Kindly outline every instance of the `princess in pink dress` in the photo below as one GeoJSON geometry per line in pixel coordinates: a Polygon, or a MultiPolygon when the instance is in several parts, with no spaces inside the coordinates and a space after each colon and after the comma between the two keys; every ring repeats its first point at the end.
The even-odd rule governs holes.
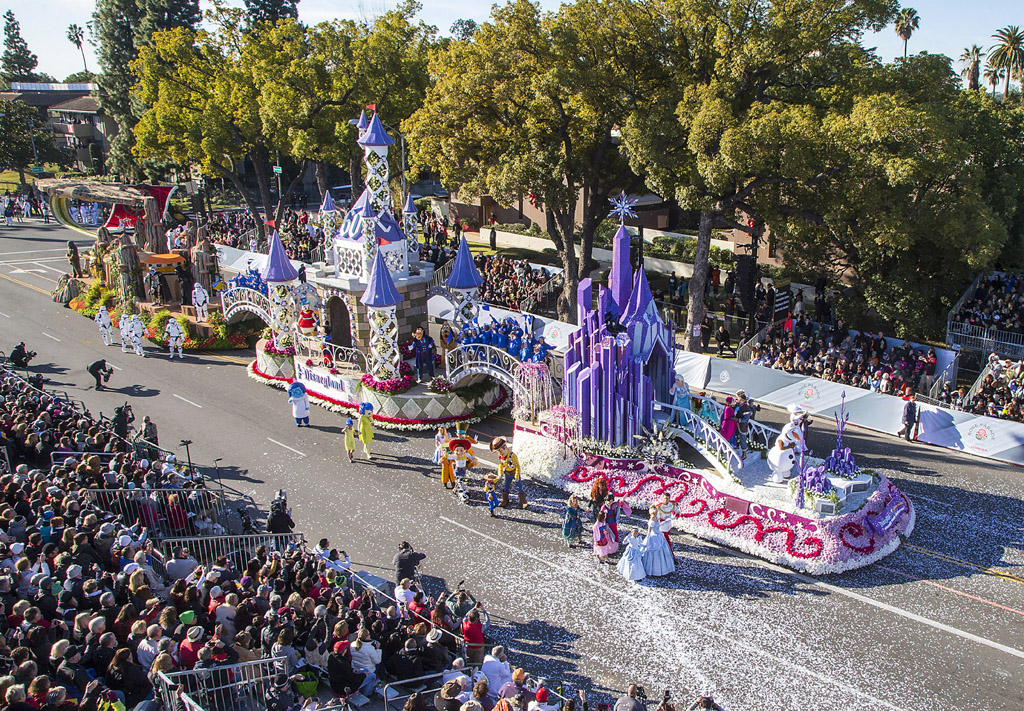
{"type": "Polygon", "coordinates": [[[606,562],[607,557],[617,552],[619,545],[612,531],[606,522],[606,512],[602,510],[597,514],[597,519],[593,525],[592,529],[593,535],[593,551],[601,563],[606,562]]]}

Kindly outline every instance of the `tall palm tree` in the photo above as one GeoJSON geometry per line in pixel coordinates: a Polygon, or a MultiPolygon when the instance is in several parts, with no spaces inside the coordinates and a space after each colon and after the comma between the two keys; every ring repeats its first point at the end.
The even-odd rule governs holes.
{"type": "Polygon", "coordinates": [[[984,55],[982,48],[975,44],[964,50],[959,59],[962,66],[961,76],[967,81],[968,89],[972,91],[978,91],[980,87],[980,76],[982,59],[984,55]]]}
{"type": "Polygon", "coordinates": [[[916,10],[909,7],[900,9],[895,21],[895,32],[904,42],[904,58],[907,59],[907,44],[914,31],[919,30],[920,18],[916,10]]]}
{"type": "Polygon", "coordinates": [[[986,66],[983,76],[987,84],[991,86],[993,97],[997,96],[996,95],[998,83],[1003,79],[1005,72],[1000,68],[993,65],[990,61],[986,66]]]}
{"type": "Polygon", "coordinates": [[[1004,98],[1009,96],[1010,81],[1014,78],[1020,78],[1024,72],[1024,33],[1019,26],[1009,26],[998,31],[992,36],[997,42],[989,51],[989,60],[992,65],[1006,71],[1004,98]]]}
{"type": "Polygon", "coordinates": [[[81,26],[73,23],[68,26],[66,35],[68,40],[79,49],[82,55],[84,69],[87,73],[88,69],[83,47],[85,34],[81,26]]]}

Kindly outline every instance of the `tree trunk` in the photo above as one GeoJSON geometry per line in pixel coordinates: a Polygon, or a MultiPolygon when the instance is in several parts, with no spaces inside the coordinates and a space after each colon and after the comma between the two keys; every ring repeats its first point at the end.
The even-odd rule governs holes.
{"type": "Polygon", "coordinates": [[[266,166],[263,157],[263,152],[262,150],[255,153],[253,163],[263,210],[263,217],[257,219],[257,229],[260,241],[265,240],[267,235],[263,221],[271,217],[272,204],[270,194],[268,178],[265,168],[266,166]]]}
{"type": "Polygon", "coordinates": [[[321,198],[321,205],[328,188],[326,174],[326,164],[322,161],[315,161],[314,165],[315,169],[315,178],[321,198]]]}
{"type": "Polygon", "coordinates": [[[265,237],[265,233],[263,227],[263,218],[257,208],[254,196],[250,190],[245,187],[237,173],[230,170],[225,170],[222,166],[217,166],[222,175],[227,177],[238,191],[243,200],[250,215],[254,218],[257,228],[257,233],[261,239],[265,237]]]}
{"type": "Polygon", "coordinates": [[[354,144],[350,155],[349,166],[350,182],[351,186],[350,190],[351,200],[353,203],[363,191],[362,168],[363,153],[358,144],[354,144]]]}
{"type": "Polygon", "coordinates": [[[306,159],[303,159],[295,176],[279,196],[279,200],[274,215],[275,226],[279,227],[281,222],[284,210],[292,193],[304,174],[307,164],[306,159]]]}
{"type": "Polygon", "coordinates": [[[556,250],[562,262],[564,273],[564,282],[561,295],[557,299],[556,305],[558,320],[569,323],[575,323],[576,317],[576,290],[580,281],[579,270],[579,262],[577,258],[573,237],[574,217],[575,210],[573,205],[573,210],[565,215],[556,215],[553,210],[546,210],[546,229],[555,244],[556,250]]]}
{"type": "Polygon", "coordinates": [[[1006,80],[1004,94],[1004,101],[1008,100],[1010,93],[1010,86],[1012,73],[1011,69],[1007,66],[1006,75],[1006,80]]]}
{"type": "Polygon", "coordinates": [[[700,330],[705,314],[705,307],[704,302],[709,264],[710,243],[712,234],[712,227],[716,214],[713,210],[706,209],[701,212],[693,272],[688,287],[689,304],[688,308],[686,332],[686,349],[691,352],[701,353],[702,349],[700,330]]]}
{"type": "Polygon", "coordinates": [[[20,182],[23,189],[27,188],[27,183],[26,181],[24,167],[19,165],[17,169],[18,170],[20,182]]]}

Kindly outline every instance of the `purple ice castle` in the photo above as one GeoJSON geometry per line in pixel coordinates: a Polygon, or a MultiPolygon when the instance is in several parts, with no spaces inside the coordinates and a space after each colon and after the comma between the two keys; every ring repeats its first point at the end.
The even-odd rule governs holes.
{"type": "Polygon", "coordinates": [[[637,443],[635,437],[652,428],[655,400],[668,401],[673,367],[673,329],[664,322],[659,314],[642,266],[633,274],[630,264],[630,238],[621,224],[613,240],[613,263],[608,288],[598,285],[598,310],[593,309],[593,284],[589,277],[580,282],[577,293],[579,330],[571,335],[565,359],[565,375],[563,385],[563,401],[580,412],[582,436],[598,439],[614,446],[637,443]]]}

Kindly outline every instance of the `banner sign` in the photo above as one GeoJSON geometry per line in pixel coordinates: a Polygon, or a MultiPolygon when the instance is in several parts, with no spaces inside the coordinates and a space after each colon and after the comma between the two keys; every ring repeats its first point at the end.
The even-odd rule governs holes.
{"type": "Polygon", "coordinates": [[[356,397],[355,390],[359,380],[349,382],[342,378],[331,374],[327,371],[319,368],[308,367],[295,358],[295,379],[304,385],[314,394],[321,394],[336,400],[353,401],[356,397]]]}

